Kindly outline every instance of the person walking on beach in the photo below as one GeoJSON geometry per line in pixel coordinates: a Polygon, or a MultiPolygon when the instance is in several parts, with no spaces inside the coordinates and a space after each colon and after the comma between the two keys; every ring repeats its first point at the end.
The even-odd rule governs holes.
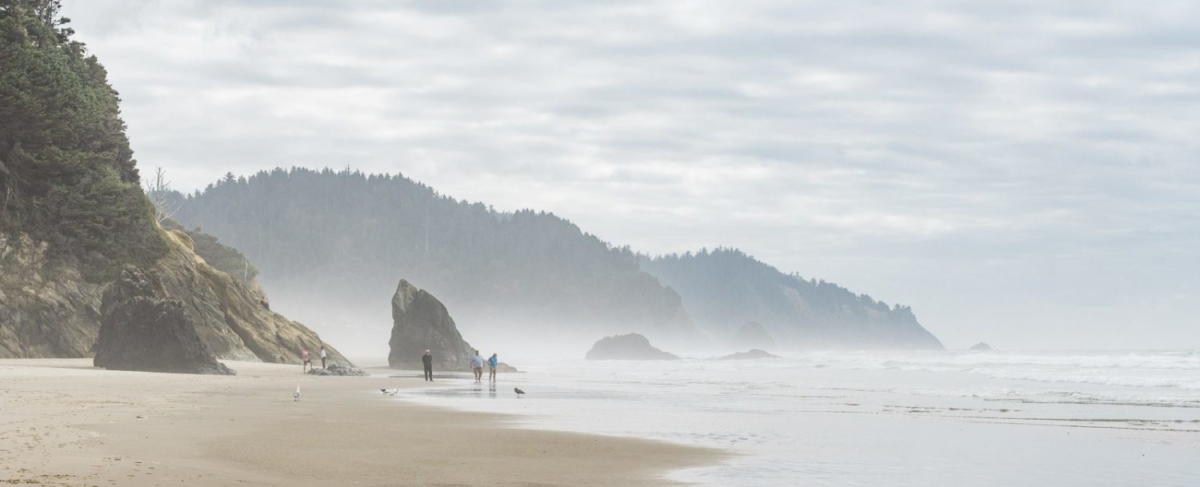
{"type": "Polygon", "coordinates": [[[475,356],[471,360],[471,366],[473,370],[475,378],[475,383],[481,383],[482,374],[482,370],[484,359],[480,355],[478,350],[475,350],[475,356]]]}
{"type": "Polygon", "coordinates": [[[327,353],[325,348],[323,344],[321,346],[320,353],[320,357],[322,365],[322,369],[326,369],[326,365],[327,353]]]}
{"type": "Polygon", "coordinates": [[[309,353],[307,349],[303,349],[301,354],[302,362],[302,372],[307,372],[312,365],[309,353]]]}
{"type": "Polygon", "coordinates": [[[496,353],[493,354],[487,361],[489,365],[489,382],[496,382],[496,372],[498,361],[498,357],[496,353]]]}
{"type": "Polygon", "coordinates": [[[433,381],[433,377],[432,358],[431,351],[427,349],[423,355],[422,360],[424,371],[425,381],[433,381]]]}

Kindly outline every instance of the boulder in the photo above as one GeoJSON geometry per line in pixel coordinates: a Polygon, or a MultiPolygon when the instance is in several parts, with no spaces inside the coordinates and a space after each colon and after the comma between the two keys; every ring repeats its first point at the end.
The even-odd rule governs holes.
{"type": "Polygon", "coordinates": [[[671,360],[680,359],[676,355],[660,350],[652,346],[647,338],[639,334],[631,334],[606,337],[596,342],[585,358],[589,360],[671,360]]]}
{"type": "Polygon", "coordinates": [[[368,373],[360,369],[345,365],[337,364],[333,364],[326,368],[320,369],[314,368],[308,371],[308,375],[327,376],[368,376],[368,373]]]}
{"type": "Polygon", "coordinates": [[[981,342],[968,349],[971,351],[993,351],[993,348],[985,343],[981,342]]]}
{"type": "Polygon", "coordinates": [[[775,359],[780,358],[779,356],[772,354],[760,349],[752,349],[746,352],[739,352],[719,358],[722,360],[740,360],[763,359],[775,359]]]}
{"type": "Polygon", "coordinates": [[[391,368],[422,369],[421,359],[426,349],[431,350],[434,361],[434,370],[465,370],[469,365],[469,361],[475,351],[462,337],[446,308],[437,298],[425,291],[417,288],[406,280],[401,280],[392,299],[393,328],[389,342],[390,350],[388,361],[391,368]]]}
{"type": "Polygon", "coordinates": [[[101,324],[95,348],[94,365],[112,370],[231,375],[235,372],[218,362],[211,348],[202,341],[196,330],[194,322],[185,315],[183,304],[179,300],[169,297],[156,270],[145,271],[132,267],[126,267],[118,278],[104,293],[101,306],[101,324]]]}
{"type": "Polygon", "coordinates": [[[749,321],[740,326],[731,341],[732,347],[736,349],[751,348],[766,348],[775,346],[776,343],[773,337],[764,326],[757,322],[753,321],[749,321]]]}

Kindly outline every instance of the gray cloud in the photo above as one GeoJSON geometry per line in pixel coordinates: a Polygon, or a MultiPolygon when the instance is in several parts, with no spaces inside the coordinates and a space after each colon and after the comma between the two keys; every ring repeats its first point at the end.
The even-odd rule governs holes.
{"type": "Polygon", "coordinates": [[[952,346],[984,339],[1003,347],[1200,347],[1200,322],[1183,304],[1200,290],[1200,176],[1196,110],[1200,96],[1200,36],[1192,24],[1200,9],[1189,2],[1007,2],[988,5],[958,2],[524,2],[141,1],[75,0],[65,6],[80,36],[110,69],[141,165],[164,166],[181,189],[200,189],[227,172],[242,174],[278,166],[341,167],[404,173],[456,197],[484,201],[504,210],[531,207],[553,211],[610,241],[657,253],[723,245],[740,247],[783,269],[833,281],[881,299],[913,305],[927,326],[952,346]]]}

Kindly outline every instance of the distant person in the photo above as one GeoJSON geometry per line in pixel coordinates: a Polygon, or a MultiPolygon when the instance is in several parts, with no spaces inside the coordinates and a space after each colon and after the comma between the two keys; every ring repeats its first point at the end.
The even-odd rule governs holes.
{"type": "Polygon", "coordinates": [[[427,349],[423,355],[422,360],[424,371],[425,381],[433,381],[433,361],[431,351],[427,349]]]}
{"type": "Polygon", "coordinates": [[[307,349],[303,349],[301,354],[302,362],[302,371],[307,372],[312,366],[312,365],[309,353],[307,349]]]}
{"type": "Polygon", "coordinates": [[[487,361],[489,365],[489,382],[496,382],[496,372],[498,361],[498,357],[496,353],[493,354],[487,361]]]}
{"type": "Polygon", "coordinates": [[[478,350],[475,350],[475,354],[471,361],[471,366],[473,370],[475,378],[475,383],[481,383],[482,374],[482,370],[484,359],[480,355],[478,350]]]}
{"type": "Polygon", "coordinates": [[[325,348],[322,344],[320,351],[320,357],[322,365],[322,369],[326,369],[326,365],[327,353],[325,348]]]}

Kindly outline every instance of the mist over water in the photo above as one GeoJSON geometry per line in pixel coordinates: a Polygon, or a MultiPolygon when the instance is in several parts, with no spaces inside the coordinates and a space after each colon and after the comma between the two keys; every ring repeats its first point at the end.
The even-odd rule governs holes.
{"type": "MultiPolygon", "coordinates": [[[[449,312],[466,341],[480,350],[509,357],[517,356],[538,359],[572,360],[582,358],[595,342],[606,336],[636,332],[647,336],[655,346],[683,356],[727,351],[719,342],[725,341],[698,332],[688,340],[677,335],[660,333],[634,325],[617,322],[589,327],[563,326],[563,322],[550,319],[527,319],[495,318],[486,308],[448,307],[449,312]]],[[[393,324],[390,305],[391,291],[384,291],[336,306],[328,306],[328,299],[318,299],[312,284],[295,281],[272,281],[264,279],[264,285],[272,298],[272,308],[308,326],[348,357],[387,357],[389,351],[388,342],[393,324]]],[[[513,309],[509,308],[495,316],[511,316],[513,309]]]]}
{"type": "MultiPolygon", "coordinates": [[[[523,372],[502,375],[499,385],[472,385],[470,379],[439,381],[439,387],[406,392],[398,399],[468,410],[514,414],[522,426],[659,440],[719,449],[733,455],[720,464],[671,473],[674,479],[714,486],[845,485],[932,486],[1200,486],[1200,470],[1192,466],[1200,454],[1200,351],[892,352],[808,351],[767,347],[781,359],[741,361],[716,360],[732,351],[728,339],[709,330],[690,342],[628,323],[600,321],[586,324],[553,318],[521,319],[513,316],[538,316],[537,310],[514,305],[495,310],[462,297],[446,305],[464,339],[486,356],[494,353],[523,372]],[[676,361],[639,362],[582,360],[593,344],[606,335],[643,332],[654,346],[686,358],[676,361]],[[519,400],[511,388],[520,387],[529,394],[519,400]]],[[[262,277],[274,308],[310,326],[346,355],[364,363],[381,363],[389,352],[392,290],[379,285],[376,292],[322,294],[321,283],[262,277]]]]}
{"type": "Polygon", "coordinates": [[[809,352],[772,360],[730,361],[703,359],[657,362],[546,360],[514,354],[507,358],[526,373],[502,375],[498,386],[463,384],[411,392],[402,399],[469,410],[517,414],[520,424],[534,427],[647,438],[722,449],[736,454],[721,465],[677,472],[674,477],[707,485],[769,486],[794,485],[802,478],[805,485],[1050,486],[1200,485],[1195,459],[1200,457],[1200,351],[1123,352],[809,352]],[[529,394],[518,400],[511,390],[519,386],[529,394]]]}

